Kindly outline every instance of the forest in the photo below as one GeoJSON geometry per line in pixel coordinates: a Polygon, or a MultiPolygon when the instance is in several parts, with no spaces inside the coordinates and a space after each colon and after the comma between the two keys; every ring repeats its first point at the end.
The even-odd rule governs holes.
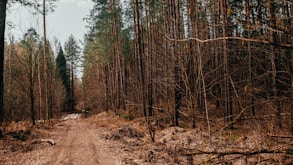
{"type": "MultiPolygon", "coordinates": [[[[287,145],[292,145],[293,123],[293,2],[289,0],[215,0],[91,0],[94,4],[85,19],[88,31],[84,33],[83,50],[73,35],[69,36],[64,45],[46,39],[46,26],[44,26],[44,34],[38,34],[34,28],[29,28],[20,41],[5,37],[5,12],[10,4],[19,3],[40,13],[45,23],[47,12],[53,12],[55,0],[45,0],[41,2],[25,0],[0,1],[0,55],[1,59],[0,94],[0,119],[3,129],[6,122],[30,121],[34,125],[41,121],[57,119],[66,113],[104,114],[108,113],[130,122],[138,120],[143,122],[144,130],[151,142],[157,142],[162,129],[177,128],[200,130],[205,133],[206,143],[211,145],[220,134],[230,134],[229,139],[239,139],[230,133],[236,131],[246,134],[257,132],[273,138],[284,138],[287,145]],[[77,72],[82,67],[82,76],[77,72]]],[[[291,148],[280,148],[276,144],[277,148],[271,147],[259,151],[249,150],[210,151],[184,150],[184,155],[189,158],[195,155],[218,155],[218,160],[227,155],[241,155],[250,156],[262,153],[282,153],[293,161],[291,148]]],[[[0,128],[0,139],[6,132],[0,128]]]]}
{"type": "Polygon", "coordinates": [[[88,19],[90,30],[86,36],[84,55],[84,73],[82,81],[85,108],[102,111],[113,110],[119,114],[145,116],[150,120],[160,120],[162,116],[169,118],[170,125],[179,126],[182,120],[193,128],[197,125],[198,120],[205,120],[210,130],[209,117],[216,114],[225,121],[225,126],[232,128],[234,123],[243,118],[270,115],[275,115],[273,122],[274,127],[292,129],[292,59],[293,55],[292,46],[292,10],[293,4],[289,1],[258,0],[232,1],[225,0],[217,1],[202,1],[198,0],[186,1],[182,0],[168,1],[148,1],[136,0],[125,3],[113,0],[98,0],[95,4],[88,19]]]}

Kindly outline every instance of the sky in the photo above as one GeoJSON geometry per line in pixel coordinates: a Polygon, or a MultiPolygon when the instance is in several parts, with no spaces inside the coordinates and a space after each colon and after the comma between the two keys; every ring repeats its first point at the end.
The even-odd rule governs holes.
{"type": "MultiPolygon", "coordinates": [[[[61,43],[62,46],[71,34],[79,41],[83,41],[84,34],[87,30],[85,26],[87,25],[86,21],[82,20],[89,14],[93,4],[91,0],[60,0],[56,2],[56,7],[54,12],[48,13],[47,18],[47,36],[51,43],[56,37],[61,43]]],[[[7,19],[6,38],[9,38],[12,34],[17,41],[22,38],[23,34],[31,27],[35,28],[38,33],[43,37],[43,22],[41,14],[35,14],[35,10],[34,12],[33,9],[27,7],[23,7],[19,5],[14,5],[8,8],[7,19]]]]}

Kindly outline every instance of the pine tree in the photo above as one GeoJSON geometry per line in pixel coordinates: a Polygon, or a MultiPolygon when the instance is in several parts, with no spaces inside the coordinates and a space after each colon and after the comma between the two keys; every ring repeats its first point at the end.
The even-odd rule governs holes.
{"type": "Polygon", "coordinates": [[[68,106],[69,101],[68,99],[70,95],[70,88],[68,71],[65,57],[63,51],[62,47],[60,45],[60,47],[57,58],[56,59],[56,63],[58,78],[60,78],[62,81],[63,86],[66,92],[66,98],[65,102],[63,106],[63,110],[68,110],[69,107],[68,106]]]}
{"type": "Polygon", "coordinates": [[[69,100],[70,110],[74,111],[75,101],[74,96],[75,98],[74,91],[74,73],[77,67],[80,57],[80,48],[74,36],[72,35],[70,35],[64,46],[65,52],[65,57],[69,66],[70,80],[70,93],[69,100]]]}

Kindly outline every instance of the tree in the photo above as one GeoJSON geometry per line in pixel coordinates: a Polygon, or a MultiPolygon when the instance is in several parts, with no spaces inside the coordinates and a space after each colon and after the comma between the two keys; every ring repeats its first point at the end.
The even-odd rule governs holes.
{"type": "Polygon", "coordinates": [[[76,40],[73,35],[70,35],[68,39],[65,43],[64,47],[65,51],[65,57],[68,63],[70,76],[70,94],[69,98],[70,110],[73,111],[74,109],[75,104],[74,87],[74,74],[79,64],[80,60],[80,48],[76,40]]]}
{"type": "MultiPolygon", "coordinates": [[[[4,83],[3,75],[4,73],[4,44],[5,36],[6,18],[6,11],[8,2],[13,3],[19,3],[23,5],[32,7],[36,9],[38,9],[39,6],[37,2],[36,1],[24,0],[10,0],[12,1],[5,0],[1,0],[0,3],[0,67],[1,65],[0,72],[0,122],[3,121],[4,101],[3,103],[4,83]]],[[[53,3],[58,0],[49,0],[49,7],[52,11],[53,9],[53,3]]]]}
{"type": "MultiPolygon", "coordinates": [[[[58,0],[44,0],[43,1],[42,9],[43,21],[43,43],[44,65],[44,69],[45,87],[45,105],[47,117],[48,120],[49,118],[49,114],[52,110],[49,105],[49,92],[50,94],[49,87],[49,80],[48,73],[49,75],[48,66],[48,61],[49,59],[47,49],[47,42],[46,25],[46,15],[50,10],[53,11],[54,9],[54,5],[53,3],[58,0]],[[47,7],[46,2],[47,1],[47,3],[49,3],[47,7]]],[[[42,93],[40,87],[40,94],[42,93]]],[[[52,116],[52,113],[51,114],[52,116]]]]}
{"type": "Polygon", "coordinates": [[[37,44],[36,44],[38,39],[38,35],[35,30],[36,29],[30,28],[24,36],[24,38],[22,41],[22,45],[25,50],[24,63],[25,64],[27,65],[26,70],[28,74],[29,88],[28,93],[30,100],[30,109],[31,117],[33,125],[35,125],[35,101],[35,93],[34,89],[35,83],[35,71],[37,67],[37,57],[38,53],[36,48],[37,44]]]}
{"type": "Polygon", "coordinates": [[[1,0],[0,3],[0,68],[1,66],[0,71],[0,122],[4,121],[3,120],[3,112],[4,108],[3,104],[4,98],[3,99],[4,87],[4,81],[3,77],[4,69],[4,44],[5,32],[6,16],[6,12],[7,0],[1,0]]]}
{"type": "Polygon", "coordinates": [[[57,58],[56,59],[57,70],[58,76],[62,81],[63,86],[66,92],[66,97],[67,99],[65,103],[64,102],[63,110],[67,110],[68,109],[68,105],[69,101],[68,99],[70,96],[70,89],[69,78],[67,64],[63,51],[62,47],[60,46],[57,58]]]}

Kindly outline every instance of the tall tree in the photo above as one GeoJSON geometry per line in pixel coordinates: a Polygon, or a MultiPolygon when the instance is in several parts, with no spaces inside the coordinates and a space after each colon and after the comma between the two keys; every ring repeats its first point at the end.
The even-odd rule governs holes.
{"type": "Polygon", "coordinates": [[[1,0],[0,3],[0,122],[2,122],[4,118],[3,117],[3,113],[4,107],[3,103],[4,99],[3,96],[4,90],[4,75],[3,77],[4,71],[4,42],[5,34],[6,16],[6,12],[7,0],[1,0]]]}
{"type": "MultiPolygon", "coordinates": [[[[46,114],[46,118],[49,119],[49,115],[48,117],[49,112],[48,97],[48,92],[49,94],[48,87],[48,64],[47,47],[47,42],[46,25],[46,0],[43,0],[43,13],[42,11],[43,19],[43,44],[44,66],[44,72],[45,94],[45,102],[46,114]]],[[[41,101],[40,102],[41,104],[41,101]]]]}
{"type": "Polygon", "coordinates": [[[137,0],[134,0],[134,20],[135,38],[135,46],[136,50],[135,51],[138,62],[137,61],[139,71],[139,75],[140,89],[143,107],[143,113],[145,117],[147,114],[147,110],[146,112],[147,106],[146,107],[145,89],[145,82],[144,69],[143,64],[144,66],[143,51],[143,37],[141,27],[141,12],[140,14],[141,1],[137,0]]]}
{"type": "Polygon", "coordinates": [[[69,98],[70,110],[73,111],[75,107],[74,108],[75,104],[74,87],[75,72],[79,64],[80,60],[80,48],[74,36],[72,35],[71,34],[65,43],[64,47],[65,53],[65,57],[68,63],[70,75],[70,94],[69,98]]]}
{"type": "MultiPolygon", "coordinates": [[[[47,13],[51,10],[52,12],[54,9],[54,5],[53,3],[58,0],[43,0],[42,10],[43,20],[43,51],[44,59],[43,57],[44,63],[44,74],[45,96],[45,104],[46,114],[46,118],[49,119],[49,114],[52,110],[49,105],[49,92],[50,94],[49,87],[49,78],[48,61],[49,59],[47,49],[47,32],[46,21],[46,17],[47,13]],[[45,4],[48,3],[48,5],[45,4]]],[[[40,87],[40,95],[42,94],[41,89],[40,87]]],[[[42,103],[41,99],[40,102],[41,103],[42,103]]]]}
{"type": "Polygon", "coordinates": [[[56,61],[58,76],[62,81],[63,86],[66,92],[66,96],[67,98],[64,104],[63,109],[64,110],[68,110],[68,105],[69,101],[68,99],[70,96],[70,89],[69,78],[67,65],[65,57],[63,51],[62,47],[60,45],[60,47],[56,61]]]}
{"type": "Polygon", "coordinates": [[[30,28],[24,36],[24,38],[22,41],[22,47],[23,47],[25,51],[24,58],[24,64],[26,67],[26,71],[28,75],[28,80],[29,84],[28,87],[29,89],[27,90],[28,92],[30,103],[30,107],[31,119],[34,126],[36,117],[35,114],[36,114],[35,109],[35,89],[34,91],[35,86],[35,82],[36,78],[35,77],[36,73],[35,71],[37,67],[37,57],[39,53],[37,52],[40,50],[37,50],[38,35],[35,30],[36,29],[30,28]]]}

